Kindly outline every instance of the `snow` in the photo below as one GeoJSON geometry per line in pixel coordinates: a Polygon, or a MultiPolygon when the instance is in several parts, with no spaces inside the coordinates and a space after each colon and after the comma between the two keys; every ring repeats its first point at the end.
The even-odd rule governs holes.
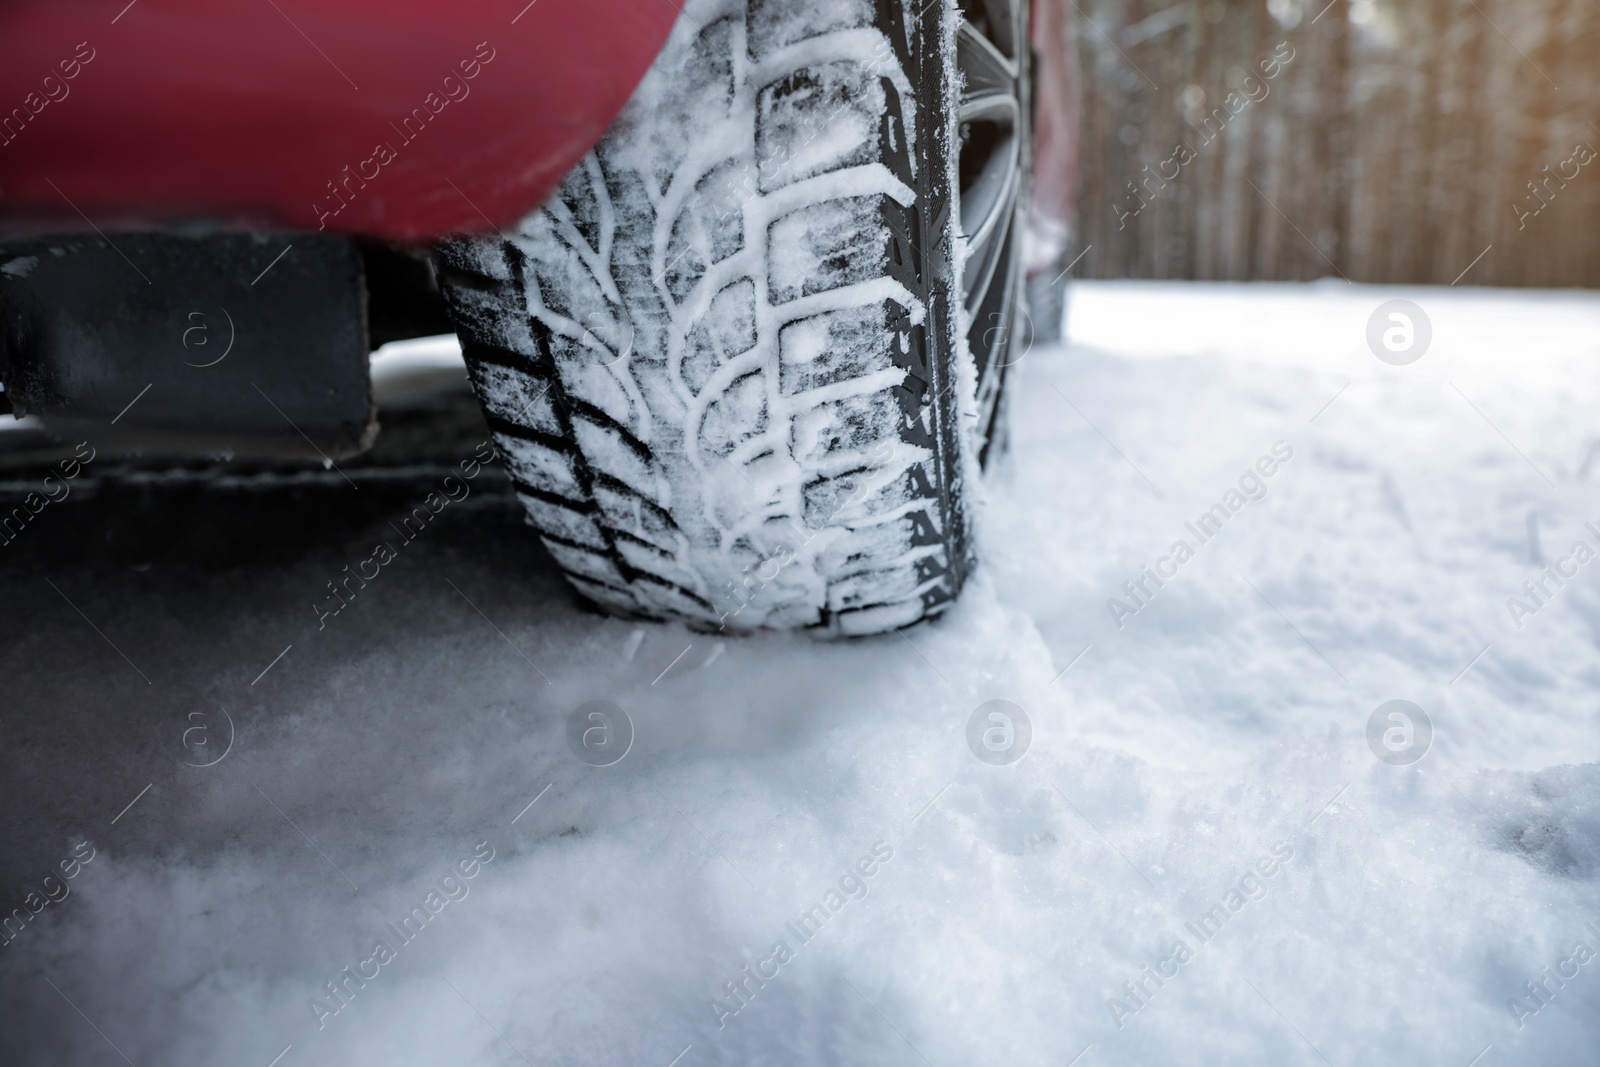
{"type": "Polygon", "coordinates": [[[466,374],[458,342],[452,334],[389,343],[373,352],[369,360],[374,400],[381,409],[390,405],[402,405],[437,392],[444,384],[459,382],[466,374]]]}
{"type": "Polygon", "coordinates": [[[1600,814],[1600,593],[1587,566],[1516,621],[1506,603],[1600,525],[1592,468],[1600,418],[1600,298],[1580,293],[1092,282],[1073,291],[1068,347],[1031,352],[1016,368],[1012,448],[990,480],[978,527],[984,564],[957,606],[937,623],[870,640],[822,642],[790,633],[726,639],[602,618],[572,606],[555,571],[494,524],[514,505],[477,495],[450,509],[320,632],[311,607],[381,533],[336,534],[290,563],[200,576],[168,568],[47,574],[81,615],[33,574],[8,572],[0,672],[8,681],[8,909],[88,839],[96,854],[0,954],[0,1061],[33,1063],[298,1064],[880,1064],[1441,1064],[1580,1063],[1600,1037],[1600,814]],[[1189,524],[1285,449],[1293,452],[1119,628],[1107,605],[1186,538],[1189,524]],[[1392,298],[1412,299],[1432,319],[1432,347],[1409,367],[1381,363],[1365,346],[1368,315],[1392,298]],[[1373,710],[1397,698],[1416,702],[1432,720],[1432,748],[1411,765],[1380,762],[1366,740],[1373,710]],[[1032,746],[1018,763],[991,766],[968,749],[968,718],[990,700],[1014,701],[1031,722],[1032,746]],[[575,758],[568,715],[594,699],[616,702],[632,722],[629,754],[605,768],[575,758]],[[236,728],[227,756],[197,768],[196,721],[223,747],[222,708],[236,728]]]}

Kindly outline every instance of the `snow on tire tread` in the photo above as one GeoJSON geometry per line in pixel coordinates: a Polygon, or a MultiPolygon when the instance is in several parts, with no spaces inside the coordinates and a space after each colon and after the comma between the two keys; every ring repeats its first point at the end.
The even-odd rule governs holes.
{"type": "Polygon", "coordinates": [[[555,200],[523,221],[508,239],[472,239],[442,249],[445,284],[478,393],[532,524],[580,593],[616,612],[738,629],[806,626],[847,633],[876,632],[924,619],[949,603],[965,570],[964,539],[948,530],[960,464],[940,450],[930,364],[944,339],[929,333],[930,280],[918,257],[917,123],[908,45],[893,0],[690,0],[662,54],[607,137],[569,176],[555,200]]]}

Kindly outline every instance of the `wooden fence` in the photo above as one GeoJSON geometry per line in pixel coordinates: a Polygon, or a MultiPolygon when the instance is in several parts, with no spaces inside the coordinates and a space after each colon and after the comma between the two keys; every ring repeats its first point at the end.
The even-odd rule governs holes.
{"type": "Polygon", "coordinates": [[[1600,287],[1600,2],[1579,0],[1069,0],[1075,13],[1081,91],[1081,165],[1077,202],[1077,249],[1093,246],[1075,272],[1078,276],[1256,280],[1340,276],[1363,282],[1600,287]]]}

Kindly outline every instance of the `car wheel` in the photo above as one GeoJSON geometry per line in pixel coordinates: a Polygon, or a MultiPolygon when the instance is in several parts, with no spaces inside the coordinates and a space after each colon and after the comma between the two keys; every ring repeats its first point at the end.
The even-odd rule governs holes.
{"type": "Polygon", "coordinates": [[[807,627],[833,634],[881,633],[938,614],[956,598],[972,563],[965,489],[995,436],[1004,374],[1018,353],[1019,255],[1028,157],[1026,0],[690,0],[665,49],[612,129],[548,204],[506,235],[457,241],[440,249],[441,277],[477,393],[532,525],[580,595],[614,612],[728,630],[807,627]]]}

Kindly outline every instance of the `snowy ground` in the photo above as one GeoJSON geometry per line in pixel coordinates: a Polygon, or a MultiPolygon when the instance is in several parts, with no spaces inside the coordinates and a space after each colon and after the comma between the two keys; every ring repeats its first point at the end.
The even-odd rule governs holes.
{"type": "Polygon", "coordinates": [[[945,620],[885,638],[830,645],[785,634],[726,641],[605,619],[574,608],[547,560],[523,546],[503,484],[451,505],[339,614],[316,626],[328,581],[369,556],[386,523],[307,530],[285,562],[243,568],[64,566],[7,569],[0,650],[7,723],[4,909],[42,909],[0,953],[0,1061],[23,1064],[773,1064],[1436,1064],[1454,1067],[1591,1062],[1600,1041],[1600,582],[1576,542],[1600,549],[1600,351],[1600,299],[1587,295],[1358,288],[1082,284],[1071,308],[1072,346],[1029,354],[1015,386],[1013,449],[992,481],[981,529],[986,568],[945,620]],[[568,714],[588,700],[612,700],[632,717],[633,747],[612,767],[587,767],[568,748],[568,714]],[[1396,296],[1416,301],[1432,320],[1432,347],[1408,367],[1379,362],[1364,339],[1373,309],[1396,296]],[[1018,763],[993,767],[968,750],[968,717],[993,698],[1015,702],[1032,722],[1032,746],[1018,763]],[[1396,698],[1422,707],[1433,733],[1420,761],[1383,763],[1368,742],[1368,718],[1396,698]],[[1185,526],[1218,502],[1227,517],[1205,544],[1185,526]],[[1550,563],[1577,577],[1526,595],[1550,563]],[[1133,598],[1146,565],[1176,574],[1133,598]]]}

